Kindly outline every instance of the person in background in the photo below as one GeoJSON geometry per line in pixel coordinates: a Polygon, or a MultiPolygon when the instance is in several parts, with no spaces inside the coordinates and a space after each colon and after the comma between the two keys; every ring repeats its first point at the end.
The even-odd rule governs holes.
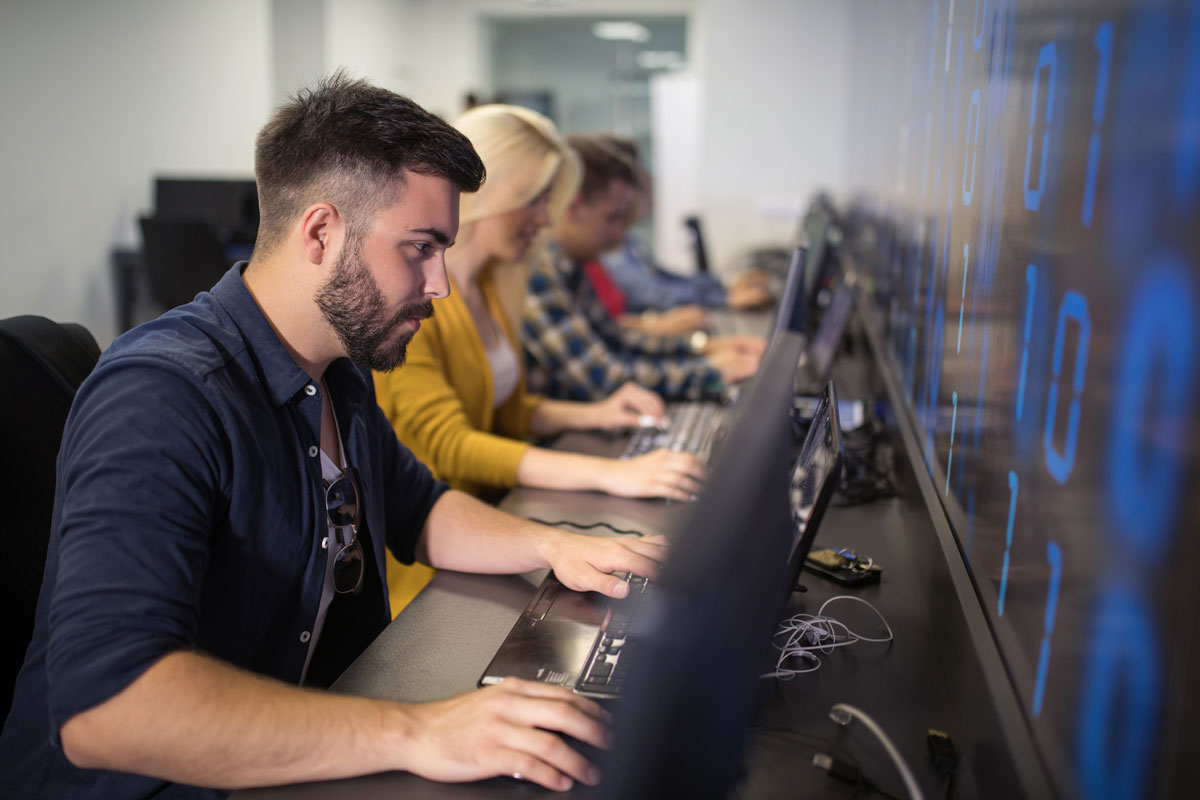
{"type": "Polygon", "coordinates": [[[107,349],[73,401],[59,456],[53,522],[35,628],[0,741],[0,784],[11,798],[221,798],[232,789],[405,770],[436,780],[466,781],[516,773],[553,790],[599,781],[599,772],[558,733],[604,748],[608,712],[563,688],[515,679],[433,703],[402,703],[321,691],[388,625],[384,546],[399,558],[467,572],[518,573],[549,567],[571,588],[622,597],[629,590],[613,571],[656,575],[666,547],[662,538],[618,539],[575,535],[505,514],[435,480],[397,439],[375,400],[370,373],[402,364],[408,342],[448,287],[443,257],[457,235],[459,192],[478,189],[485,170],[464,136],[408,100],[338,73],[283,105],[258,135],[254,161],[262,217],[252,261],[235,264],[212,290],[119,338],[107,349]]]}
{"type": "Polygon", "coordinates": [[[619,246],[603,254],[595,264],[620,293],[623,310],[630,325],[657,324],[661,332],[664,325],[704,327],[703,308],[743,310],[765,308],[774,301],[767,287],[767,278],[760,270],[750,270],[742,273],[727,286],[714,276],[704,272],[682,275],[668,271],[656,263],[648,245],[632,227],[648,218],[652,209],[653,187],[649,173],[641,166],[636,143],[629,139],[613,135],[600,135],[599,139],[619,150],[637,166],[638,188],[632,207],[630,226],[619,246]]]}
{"type": "MultiPolygon", "coordinates": [[[[433,301],[434,314],[412,340],[405,368],[374,375],[377,398],[399,437],[442,481],[475,494],[521,485],[548,489],[595,490],[623,496],[690,499],[704,476],[702,465],[691,454],[661,450],[624,461],[534,447],[526,439],[549,436],[573,429],[607,429],[637,427],[646,418],[660,421],[665,410],[659,396],[630,382],[602,401],[588,402],[554,400],[528,394],[516,330],[528,274],[523,261],[539,234],[559,216],[574,195],[581,175],[577,157],[544,116],[524,108],[495,104],[476,107],[454,122],[483,160],[488,176],[479,192],[461,195],[459,237],[445,255],[451,296],[433,301]]],[[[388,572],[393,614],[422,587],[430,574],[424,566],[404,567],[389,558],[388,572]]]]}
{"type": "Polygon", "coordinates": [[[688,337],[652,336],[626,330],[608,313],[583,271],[583,266],[619,243],[625,231],[638,181],[636,167],[620,151],[596,137],[572,136],[566,140],[579,155],[584,169],[580,188],[554,226],[552,243],[533,250],[521,332],[531,390],[560,399],[599,400],[630,379],[668,399],[718,396],[726,385],[750,377],[756,370],[766,342],[756,337],[709,337],[701,330],[688,337]]]}

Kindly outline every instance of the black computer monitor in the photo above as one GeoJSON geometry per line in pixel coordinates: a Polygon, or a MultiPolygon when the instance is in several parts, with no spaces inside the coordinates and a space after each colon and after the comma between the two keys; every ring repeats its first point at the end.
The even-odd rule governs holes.
{"type": "Polygon", "coordinates": [[[688,229],[694,257],[695,266],[698,273],[710,273],[710,268],[702,225],[699,217],[691,216],[684,219],[684,225],[688,229]]]}
{"type": "Polygon", "coordinates": [[[853,309],[854,293],[852,287],[843,282],[837,286],[816,330],[806,354],[808,374],[814,378],[818,384],[823,384],[831,374],[833,362],[838,351],[853,309]]]}
{"type": "Polygon", "coordinates": [[[805,275],[805,294],[811,307],[815,308],[822,288],[834,266],[833,248],[842,240],[842,234],[831,209],[818,205],[813,208],[805,218],[803,226],[809,249],[807,267],[805,275]]]}
{"type": "Polygon", "coordinates": [[[204,220],[214,227],[222,244],[238,244],[253,245],[259,223],[259,211],[255,181],[251,178],[206,178],[156,177],[154,186],[155,202],[155,216],[171,219],[191,219],[204,220]]]}
{"type": "Polygon", "coordinates": [[[615,709],[614,748],[600,759],[605,776],[596,793],[603,798],[657,797],[722,798],[737,778],[745,735],[754,709],[757,679],[768,667],[770,641],[795,578],[788,573],[797,545],[789,499],[792,493],[790,412],[795,371],[804,342],[798,333],[783,330],[772,342],[754,381],[740,404],[728,440],[737,444],[723,448],[705,488],[690,513],[647,607],[640,608],[633,632],[638,652],[625,684],[624,701],[615,709]]]}
{"type": "Polygon", "coordinates": [[[789,330],[802,334],[805,330],[808,303],[805,292],[805,274],[807,259],[807,248],[798,246],[793,251],[783,289],[779,297],[772,327],[772,338],[782,330],[789,330]]]}
{"type": "Polygon", "coordinates": [[[821,395],[805,439],[792,471],[789,493],[789,503],[793,518],[793,543],[788,562],[789,587],[794,585],[809,552],[824,513],[840,481],[843,465],[843,450],[838,397],[833,381],[828,381],[821,395]]]}

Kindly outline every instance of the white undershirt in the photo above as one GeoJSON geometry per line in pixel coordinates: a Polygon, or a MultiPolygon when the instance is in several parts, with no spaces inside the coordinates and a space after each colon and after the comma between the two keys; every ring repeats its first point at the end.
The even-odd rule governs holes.
{"type": "Polygon", "coordinates": [[[501,332],[498,338],[496,347],[485,351],[493,377],[493,408],[498,408],[502,405],[511,397],[517,386],[519,378],[519,368],[513,348],[505,335],[501,332]]]}

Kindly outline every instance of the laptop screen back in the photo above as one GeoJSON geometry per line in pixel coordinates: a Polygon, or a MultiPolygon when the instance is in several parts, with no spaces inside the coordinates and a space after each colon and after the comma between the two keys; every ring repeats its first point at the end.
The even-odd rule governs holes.
{"type": "Polygon", "coordinates": [[[808,303],[805,294],[805,271],[808,251],[803,247],[797,247],[793,252],[783,289],[777,304],[775,317],[772,327],[772,338],[782,330],[789,330],[804,333],[808,303]]]}

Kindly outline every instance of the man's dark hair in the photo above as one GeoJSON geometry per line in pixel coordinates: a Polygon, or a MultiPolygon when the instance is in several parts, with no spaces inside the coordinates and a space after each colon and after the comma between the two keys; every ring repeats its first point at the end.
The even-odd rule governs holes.
{"type": "Polygon", "coordinates": [[[638,165],[619,148],[606,140],[606,135],[576,135],[567,136],[567,143],[579,154],[583,169],[583,179],[577,196],[585,202],[590,202],[605,191],[614,178],[636,188],[639,184],[638,165]]]}
{"type": "Polygon", "coordinates": [[[635,164],[640,164],[640,159],[637,144],[633,139],[609,133],[603,133],[593,136],[599,141],[619,151],[635,164]]]}
{"type": "Polygon", "coordinates": [[[484,166],[466,136],[405,97],[352,78],[340,70],[311,88],[302,90],[276,111],[256,139],[255,168],[261,217],[256,249],[266,253],[280,241],[291,222],[313,202],[331,202],[347,220],[351,236],[360,236],[379,210],[397,201],[398,179],[407,171],[447,178],[465,192],[477,191],[485,176],[484,166]]]}

